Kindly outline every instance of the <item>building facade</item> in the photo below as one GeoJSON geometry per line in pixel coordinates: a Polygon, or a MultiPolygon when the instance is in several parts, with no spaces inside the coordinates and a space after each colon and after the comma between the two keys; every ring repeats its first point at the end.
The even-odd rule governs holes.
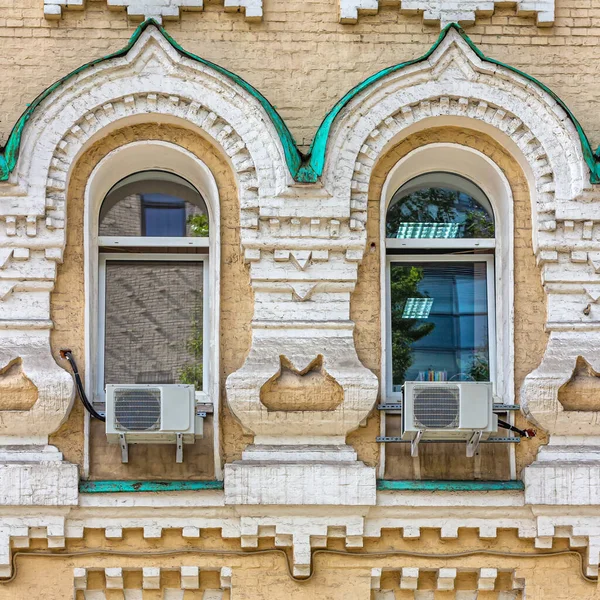
{"type": "Polygon", "coordinates": [[[1,75],[0,112],[0,600],[254,600],[288,598],[300,600],[556,600],[600,598],[597,583],[600,560],[600,358],[600,167],[596,69],[600,6],[595,0],[482,1],[276,0],[87,0],[0,0],[1,75]],[[80,366],[81,390],[75,383],[72,358],[80,366]],[[418,393],[441,393],[421,405],[418,393]]]}

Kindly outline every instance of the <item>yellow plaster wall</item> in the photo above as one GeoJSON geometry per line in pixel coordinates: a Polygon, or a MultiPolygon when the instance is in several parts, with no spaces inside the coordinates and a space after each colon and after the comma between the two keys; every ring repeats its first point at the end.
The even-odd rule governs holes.
{"type": "MultiPolygon", "coordinates": [[[[83,195],[87,178],[98,161],[114,148],[129,142],[144,139],[168,140],[181,145],[204,160],[217,179],[221,202],[222,252],[221,331],[222,437],[223,459],[228,462],[240,458],[242,449],[252,440],[242,430],[227,408],[224,387],[226,376],[241,366],[249,348],[253,303],[247,267],[243,265],[239,243],[239,211],[235,181],[229,167],[211,143],[184,129],[155,125],[139,125],[119,131],[97,143],[84,154],[75,166],[69,188],[67,241],[64,262],[59,268],[57,284],[51,300],[52,315],[55,325],[51,340],[56,357],[60,348],[71,347],[84,370],[83,321],[83,195]]],[[[358,355],[366,366],[379,375],[381,349],[380,336],[379,205],[382,185],[391,167],[412,149],[427,143],[449,141],[473,147],[492,158],[504,171],[511,185],[515,203],[515,387],[516,400],[524,377],[540,363],[546,342],[543,326],[545,318],[545,300],[532,250],[529,195],[525,178],[513,158],[488,136],[468,130],[448,128],[431,130],[410,136],[381,158],[374,171],[370,187],[367,252],[359,269],[358,284],[351,300],[351,318],[356,322],[355,339],[358,355]]],[[[91,478],[112,479],[213,478],[209,421],[205,439],[186,450],[189,459],[179,466],[174,463],[172,446],[133,447],[130,462],[126,467],[120,464],[118,447],[106,445],[102,424],[93,422],[91,440],[91,478]]],[[[418,466],[407,456],[406,447],[387,445],[386,478],[506,479],[510,477],[507,446],[482,446],[480,463],[465,458],[463,445],[425,448],[418,466]]],[[[51,439],[70,461],[83,465],[83,412],[77,402],[68,420],[51,439]]],[[[347,441],[357,449],[359,459],[374,467],[379,462],[379,445],[374,441],[380,430],[379,413],[375,409],[364,426],[351,433],[347,441]]],[[[539,444],[546,440],[541,434],[536,440],[524,442],[517,448],[517,473],[534,459],[539,444]]],[[[527,426],[519,414],[516,423],[527,426]]]]}
{"type": "MultiPolygon", "coordinates": [[[[314,574],[308,582],[294,582],[288,574],[285,559],[280,553],[254,554],[252,550],[241,550],[238,540],[222,540],[218,530],[206,531],[196,540],[184,539],[178,530],[166,530],[160,540],[145,540],[140,529],[123,531],[123,540],[106,541],[101,530],[86,530],[84,540],[68,540],[65,551],[72,556],[58,558],[19,556],[15,581],[0,584],[0,600],[62,600],[73,598],[73,568],[78,567],[101,570],[107,567],[122,567],[128,585],[139,585],[139,570],[147,565],[176,572],[163,574],[162,583],[165,587],[177,587],[179,580],[176,570],[182,565],[199,566],[201,589],[214,587],[218,583],[213,571],[223,566],[232,567],[232,598],[239,600],[370,600],[371,568],[384,568],[383,586],[396,592],[396,600],[413,600],[414,595],[398,588],[398,570],[403,567],[419,567],[422,571],[419,578],[419,589],[431,589],[436,586],[432,570],[444,567],[454,567],[466,574],[457,578],[457,589],[473,589],[474,578],[467,574],[482,568],[496,568],[501,572],[496,591],[509,587],[508,576],[512,571],[525,580],[525,597],[529,600],[597,600],[600,596],[597,584],[586,582],[582,577],[578,558],[573,555],[525,558],[514,553],[544,553],[535,549],[533,540],[519,540],[516,531],[500,531],[496,540],[480,540],[475,530],[461,529],[458,539],[441,540],[437,530],[423,528],[420,539],[404,540],[397,530],[386,530],[381,538],[367,538],[361,553],[393,552],[424,553],[425,557],[403,556],[349,556],[341,540],[330,541],[328,547],[343,554],[321,554],[313,558],[314,574]],[[439,553],[447,555],[465,551],[486,549],[512,553],[512,556],[431,557],[426,555],[439,553]],[[190,553],[155,555],[151,553],[183,549],[190,553]],[[113,554],[103,555],[89,553],[101,549],[109,549],[113,554]],[[119,552],[140,552],[139,556],[124,556],[119,552]]],[[[89,579],[90,588],[105,589],[102,573],[94,573],[89,579]]],[[[123,591],[108,590],[107,600],[123,600],[123,591]]],[[[273,539],[264,538],[258,550],[274,549],[273,539]]],[[[157,600],[163,596],[156,592],[144,591],[143,600],[157,600]]],[[[436,592],[434,600],[456,599],[454,594],[436,592]]],[[[498,600],[498,595],[480,592],[481,600],[498,600]]],[[[45,550],[44,542],[33,541],[32,550],[45,550]]],[[[187,591],[184,600],[195,600],[201,596],[187,591]]],[[[553,550],[566,550],[565,542],[557,541],[553,550]]]]}
{"type": "MultiPolygon", "coordinates": [[[[246,22],[242,13],[225,13],[222,1],[206,0],[204,12],[184,12],[180,20],[166,22],[166,28],[185,48],[237,73],[263,92],[282,114],[299,144],[307,146],[326,113],[347,90],[380,69],[422,55],[439,35],[439,26],[423,25],[422,16],[399,13],[398,2],[383,2],[377,15],[361,15],[356,26],[338,23],[338,0],[264,0],[263,22],[246,22]]],[[[59,22],[44,19],[42,0],[0,0],[0,71],[3,77],[3,87],[0,96],[0,143],[5,141],[12,125],[29,102],[48,85],[85,62],[103,56],[124,46],[137,23],[128,19],[124,11],[106,9],[106,0],[87,0],[85,11],[65,10],[59,22]]],[[[597,40],[600,33],[600,7],[592,0],[556,0],[556,21],[554,27],[537,28],[534,17],[517,17],[514,7],[497,7],[494,16],[479,16],[475,25],[466,28],[473,41],[488,55],[521,69],[549,85],[571,108],[580,120],[595,146],[600,142],[600,124],[594,115],[599,85],[597,79],[597,40]]]]}
{"type": "MultiPolygon", "coordinates": [[[[59,349],[68,347],[72,349],[83,374],[85,369],[84,352],[84,274],[83,239],[83,200],[86,182],[95,165],[112,150],[127,143],[140,140],[162,140],[178,144],[203,160],[215,177],[219,191],[221,214],[221,387],[223,391],[226,377],[242,365],[250,346],[250,324],[253,308],[253,297],[249,282],[248,267],[244,265],[240,250],[239,231],[239,202],[233,173],[217,149],[198,135],[181,128],[151,124],[134,126],[114,132],[91,147],[74,166],[68,189],[67,210],[67,241],[63,264],[59,266],[56,286],[51,298],[51,317],[54,323],[51,339],[52,350],[58,362],[65,365],[58,357],[59,349]]],[[[92,478],[143,479],[181,479],[185,478],[214,479],[211,445],[211,424],[209,419],[205,438],[191,447],[186,445],[187,460],[181,465],[175,464],[173,445],[132,447],[129,465],[121,465],[118,446],[106,445],[103,425],[97,422],[92,426],[91,473],[92,478]]],[[[66,423],[50,439],[64,454],[66,460],[83,464],[83,411],[78,400],[66,423]]],[[[221,418],[224,460],[231,461],[241,456],[241,451],[250,440],[242,434],[241,428],[228,410],[222,390],[223,409],[221,418]]]]}
{"type": "MultiPolygon", "coordinates": [[[[380,220],[379,216],[382,187],[391,168],[412,150],[425,144],[449,142],[467,146],[478,150],[489,157],[502,169],[510,184],[514,200],[515,360],[515,401],[519,400],[519,391],[525,376],[539,365],[546,345],[547,337],[544,328],[546,313],[546,301],[541,282],[540,270],[536,265],[532,247],[530,198],[525,176],[511,155],[490,137],[474,131],[458,128],[436,128],[412,135],[400,142],[379,160],[373,171],[369,189],[367,233],[368,237],[365,257],[359,268],[358,283],[351,300],[351,317],[356,323],[355,341],[359,358],[376,373],[380,373],[381,342],[380,301],[380,220]]],[[[386,476],[392,478],[417,478],[470,479],[475,477],[475,462],[465,458],[464,444],[431,445],[420,452],[420,475],[405,446],[387,444],[386,476]]],[[[509,477],[507,446],[483,445],[480,450],[482,479],[505,479],[509,477]]],[[[374,441],[379,429],[379,413],[375,410],[370,417],[367,429],[359,429],[350,436],[349,441],[358,449],[362,459],[373,465],[376,461],[378,447],[374,441]]],[[[534,459],[539,445],[547,440],[541,432],[537,439],[523,442],[517,447],[517,473],[534,459]]],[[[516,426],[527,427],[526,421],[518,413],[516,426]]]]}

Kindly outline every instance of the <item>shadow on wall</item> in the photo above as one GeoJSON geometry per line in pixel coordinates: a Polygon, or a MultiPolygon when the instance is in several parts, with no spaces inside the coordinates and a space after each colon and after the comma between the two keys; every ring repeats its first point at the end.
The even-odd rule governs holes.
{"type": "Polygon", "coordinates": [[[593,411],[597,410],[600,404],[600,374],[594,371],[584,358],[580,356],[577,360],[575,369],[572,377],[569,382],[562,386],[558,393],[558,400],[566,411],[593,411]]]}
{"type": "Polygon", "coordinates": [[[332,411],[342,404],[344,397],[343,389],[339,383],[327,373],[323,365],[323,357],[320,355],[303,370],[299,371],[294,368],[286,357],[280,356],[281,366],[279,372],[262,386],[260,393],[260,399],[269,411],[332,411]]]}

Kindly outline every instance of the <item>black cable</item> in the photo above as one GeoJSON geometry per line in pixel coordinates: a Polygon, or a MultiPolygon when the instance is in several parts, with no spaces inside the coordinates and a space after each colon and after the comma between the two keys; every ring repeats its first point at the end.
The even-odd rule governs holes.
{"type": "Polygon", "coordinates": [[[68,361],[73,372],[77,390],[79,398],[86,409],[93,417],[101,421],[105,422],[105,417],[95,410],[95,409],[89,401],[86,395],[76,363],[71,350],[65,349],[67,350],[60,350],[60,357],[68,361]]]}
{"type": "Polygon", "coordinates": [[[532,429],[528,429],[522,430],[502,420],[498,419],[498,426],[503,428],[517,433],[523,437],[528,438],[532,438],[536,436],[536,431],[532,429]]]}

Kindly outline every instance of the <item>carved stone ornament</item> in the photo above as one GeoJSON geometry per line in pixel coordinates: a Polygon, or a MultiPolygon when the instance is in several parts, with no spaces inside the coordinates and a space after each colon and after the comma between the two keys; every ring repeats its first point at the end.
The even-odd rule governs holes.
{"type": "MultiPolygon", "coordinates": [[[[204,6],[203,0],[107,0],[109,9],[121,10],[126,9],[128,17],[143,19],[154,18],[158,23],[162,23],[163,19],[168,20],[179,19],[181,11],[202,11],[204,6]]],[[[263,13],[262,0],[224,0],[225,11],[232,12],[244,11],[246,20],[254,21],[262,19],[263,13]]],[[[85,6],[85,0],[44,0],[44,16],[50,20],[61,19],[63,9],[70,9],[83,10],[85,6]]]]}
{"type": "MultiPolygon", "coordinates": [[[[442,28],[450,23],[455,22],[466,25],[475,23],[477,16],[488,16],[494,13],[496,5],[507,4],[499,0],[399,0],[401,13],[412,14],[422,13],[424,23],[431,25],[439,24],[442,28]]],[[[521,16],[534,15],[538,26],[553,26],[555,16],[555,0],[516,0],[517,13],[521,16]]],[[[379,6],[379,0],[340,0],[340,23],[356,23],[360,14],[372,14],[377,13],[379,6]]]]}
{"type": "Polygon", "coordinates": [[[562,502],[565,497],[590,498],[600,463],[600,411],[565,411],[558,398],[560,388],[570,380],[580,356],[598,372],[597,349],[600,345],[600,309],[596,303],[600,297],[599,240],[600,190],[590,184],[590,171],[583,156],[582,141],[567,109],[531,80],[515,70],[482,60],[455,29],[451,28],[427,60],[392,73],[368,87],[348,105],[335,121],[330,134],[327,161],[323,178],[327,188],[336,198],[346,194],[352,206],[366,209],[368,184],[373,166],[378,157],[404,135],[434,126],[455,125],[482,131],[496,138],[499,143],[510,148],[528,178],[531,197],[534,252],[542,269],[542,280],[547,298],[547,330],[551,335],[541,366],[526,377],[520,396],[523,410],[529,419],[556,438],[540,455],[543,460],[526,469],[525,480],[529,494],[531,486],[547,485],[551,488],[561,468],[564,485],[561,494],[545,494],[544,503],[562,502]],[[576,460],[579,456],[587,483],[577,487],[568,473],[576,460]],[[569,447],[561,459],[560,451],[550,455],[553,447],[569,447]],[[588,440],[584,447],[583,436],[597,436],[588,440]]]}
{"type": "MultiPolygon", "coordinates": [[[[596,411],[566,411],[558,400],[559,388],[569,380],[580,356],[599,372],[596,356],[600,341],[600,285],[598,232],[600,193],[592,187],[578,132],[567,109],[535,82],[514,70],[483,60],[455,29],[449,29],[427,59],[388,73],[355,95],[335,118],[329,132],[323,175],[317,184],[294,183],[278,131],[260,98],[220,71],[178,52],[153,24],[146,26],[127,53],[78,72],[41,101],[25,126],[18,162],[8,182],[0,184],[0,251],[4,257],[0,271],[0,376],[16,377],[12,369],[20,361],[23,376],[38,389],[38,398],[28,410],[0,411],[1,436],[37,437],[38,444],[66,418],[73,398],[72,378],[53,361],[48,342],[50,323],[49,298],[65,242],[65,203],[70,171],[78,156],[102,135],[151,115],[152,122],[175,122],[202,131],[228,158],[238,178],[242,251],[249,266],[255,301],[251,349],[244,365],[226,380],[227,399],[234,414],[256,440],[239,462],[225,466],[225,504],[330,504],[363,506],[375,503],[375,471],[356,460],[356,453],[344,443],[347,434],[361,424],[377,402],[378,378],[361,364],[355,350],[349,304],[366,242],[367,196],[373,165],[384,152],[410,133],[435,126],[460,126],[483,131],[511,150],[527,176],[530,186],[534,245],[548,300],[549,345],[540,367],[526,378],[521,396],[524,412],[553,435],[553,446],[570,449],[565,460],[540,461],[527,470],[526,481],[531,498],[541,490],[535,472],[551,463],[567,478],[574,456],[585,457],[587,473],[599,466],[594,450],[582,450],[581,436],[600,436],[596,411]],[[327,382],[330,396],[321,406],[306,399],[315,368],[327,382]],[[285,397],[284,368],[298,376],[291,392],[299,405],[295,411],[285,397]]],[[[563,496],[547,497],[547,503],[563,501],[563,496]]]]}
{"type": "Polygon", "coordinates": [[[55,89],[32,114],[23,133],[17,163],[8,180],[0,185],[0,387],[22,386],[29,399],[33,385],[37,390],[37,399],[27,410],[0,410],[0,488],[7,492],[0,496],[0,504],[71,503],[77,496],[77,466],[63,463],[61,454],[47,445],[47,438],[67,418],[74,396],[72,375],[57,365],[50,351],[50,294],[56,278],[56,262],[61,261],[65,243],[66,201],[70,170],[78,157],[98,138],[114,128],[123,127],[151,114],[153,122],[167,120],[200,129],[224,151],[238,178],[243,222],[252,227],[259,211],[257,189],[270,197],[286,187],[289,177],[277,131],[256,98],[222,74],[180,54],[153,25],[148,25],[125,56],[95,65],[55,89]],[[18,450],[1,450],[21,444],[18,450]]]}

